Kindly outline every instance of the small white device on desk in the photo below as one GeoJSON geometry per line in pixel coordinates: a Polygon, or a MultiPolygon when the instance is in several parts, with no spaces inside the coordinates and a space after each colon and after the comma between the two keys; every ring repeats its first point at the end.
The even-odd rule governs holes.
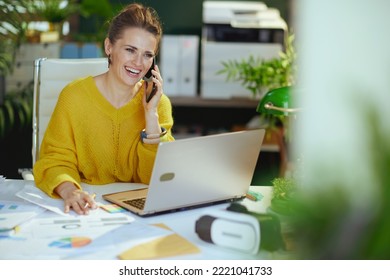
{"type": "Polygon", "coordinates": [[[219,210],[199,218],[196,223],[196,231],[199,237],[206,242],[213,243],[220,246],[242,251],[246,253],[255,254],[258,252],[260,243],[260,228],[258,220],[254,217],[249,215],[223,210],[219,210]]]}
{"type": "Polygon", "coordinates": [[[285,244],[282,235],[281,226],[279,218],[275,215],[267,213],[259,213],[248,211],[247,207],[240,203],[232,203],[224,210],[214,211],[200,217],[195,224],[195,231],[200,239],[209,243],[255,255],[262,249],[266,251],[276,251],[285,249],[285,244]]]}

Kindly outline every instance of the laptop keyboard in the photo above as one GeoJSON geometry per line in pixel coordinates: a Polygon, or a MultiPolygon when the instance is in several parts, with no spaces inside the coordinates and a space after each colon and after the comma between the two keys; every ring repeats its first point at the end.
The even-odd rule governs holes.
{"type": "Polygon", "coordinates": [[[138,198],[140,199],[135,199],[123,201],[123,203],[125,203],[134,207],[142,210],[143,209],[145,204],[146,198],[138,198]]]}

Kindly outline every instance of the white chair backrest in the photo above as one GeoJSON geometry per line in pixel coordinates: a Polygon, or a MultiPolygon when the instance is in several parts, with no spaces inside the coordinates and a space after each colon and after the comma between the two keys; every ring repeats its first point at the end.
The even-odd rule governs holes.
{"type": "Polygon", "coordinates": [[[38,58],[34,64],[34,94],[33,117],[33,145],[32,150],[33,166],[39,156],[39,149],[46,129],[56,104],[59,95],[62,89],[70,82],[78,78],[89,76],[94,76],[106,72],[108,68],[107,58],[72,59],[60,59],[38,58]]]}

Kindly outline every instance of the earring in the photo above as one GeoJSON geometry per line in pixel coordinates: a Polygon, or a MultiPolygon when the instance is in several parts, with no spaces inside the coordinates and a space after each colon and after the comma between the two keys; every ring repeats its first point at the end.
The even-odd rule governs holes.
{"type": "Polygon", "coordinates": [[[108,57],[108,68],[109,68],[112,62],[111,59],[111,54],[109,54],[108,57]]]}

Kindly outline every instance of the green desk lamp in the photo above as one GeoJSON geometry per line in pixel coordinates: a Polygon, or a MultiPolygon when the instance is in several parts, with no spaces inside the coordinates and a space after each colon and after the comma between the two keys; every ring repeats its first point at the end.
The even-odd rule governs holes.
{"type": "Polygon", "coordinates": [[[272,90],[266,93],[264,97],[260,101],[256,110],[259,113],[268,114],[278,116],[283,116],[281,115],[287,116],[297,112],[301,109],[297,108],[290,108],[292,102],[291,93],[293,89],[289,86],[283,87],[272,90]]]}
{"type": "Polygon", "coordinates": [[[288,144],[292,137],[291,133],[290,126],[291,119],[295,119],[297,112],[301,110],[298,108],[291,108],[292,104],[292,92],[294,89],[290,85],[285,87],[277,88],[270,91],[265,94],[265,95],[260,101],[257,107],[256,111],[261,114],[267,115],[273,117],[278,118],[282,121],[283,125],[281,130],[273,130],[276,136],[278,147],[279,145],[281,159],[280,174],[281,177],[284,177],[290,165],[288,144]]]}

